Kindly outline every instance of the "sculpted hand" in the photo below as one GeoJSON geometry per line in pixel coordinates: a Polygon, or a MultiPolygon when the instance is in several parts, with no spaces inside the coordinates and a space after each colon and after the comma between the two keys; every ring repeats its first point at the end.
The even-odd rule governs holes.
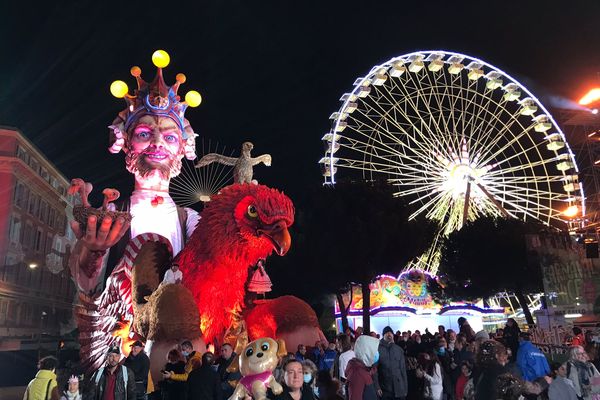
{"type": "Polygon", "coordinates": [[[88,217],[87,226],[84,233],[79,224],[75,221],[70,222],[71,228],[76,236],[83,244],[86,249],[92,252],[105,251],[117,243],[124,235],[127,231],[130,224],[120,217],[114,221],[109,217],[105,217],[102,221],[98,230],[97,227],[97,217],[92,215],[88,217]]]}

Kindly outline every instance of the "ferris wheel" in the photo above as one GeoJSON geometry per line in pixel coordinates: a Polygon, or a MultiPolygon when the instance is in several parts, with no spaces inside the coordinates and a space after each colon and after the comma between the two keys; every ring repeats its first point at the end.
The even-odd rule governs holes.
{"type": "MultiPolygon", "coordinates": [[[[397,187],[396,195],[405,197],[416,206],[411,218],[422,215],[439,223],[439,235],[432,247],[436,248],[440,237],[447,235],[481,216],[501,216],[537,220],[550,225],[563,225],[585,214],[584,193],[579,181],[576,161],[563,133],[550,114],[532,93],[508,74],[483,61],[466,55],[445,51],[421,51],[399,56],[374,67],[365,77],[356,79],[352,91],[342,96],[340,109],[331,115],[332,128],[323,138],[326,150],[320,162],[326,183],[335,183],[338,178],[373,180],[384,178],[397,187]]],[[[437,267],[432,249],[422,268],[434,271],[437,267]]]]}

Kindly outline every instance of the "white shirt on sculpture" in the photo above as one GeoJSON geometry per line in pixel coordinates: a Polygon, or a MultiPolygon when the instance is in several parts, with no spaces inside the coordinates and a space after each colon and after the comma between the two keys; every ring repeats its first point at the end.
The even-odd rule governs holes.
{"type": "Polygon", "coordinates": [[[182,273],[179,269],[175,272],[170,268],[166,271],[162,284],[170,284],[181,283],[182,281],[182,273]]]}
{"type": "MultiPolygon", "coordinates": [[[[133,191],[130,200],[130,211],[132,218],[130,229],[132,238],[144,233],[156,233],[166,238],[170,242],[175,256],[182,250],[185,241],[183,237],[176,206],[173,200],[167,193],[143,190],[133,191]],[[161,195],[163,202],[154,205],[152,201],[158,195],[161,195]]],[[[79,250],[77,248],[71,253],[70,267],[76,279],[79,290],[88,293],[101,289],[104,284],[102,280],[107,267],[108,252],[104,255],[101,268],[96,271],[91,277],[79,272],[79,250]]],[[[185,231],[189,239],[199,221],[199,215],[196,211],[189,208],[185,208],[187,216],[185,231]]],[[[78,242],[76,246],[80,247],[82,242],[78,242]]]]}

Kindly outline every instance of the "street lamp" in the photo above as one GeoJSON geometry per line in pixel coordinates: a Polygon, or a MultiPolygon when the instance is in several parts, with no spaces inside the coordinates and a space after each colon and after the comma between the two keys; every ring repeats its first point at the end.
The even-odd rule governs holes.
{"type": "Polygon", "coordinates": [[[28,265],[31,270],[32,268],[32,270],[38,267],[38,264],[33,262],[28,265]]]}
{"type": "Polygon", "coordinates": [[[42,311],[40,319],[40,328],[38,338],[38,359],[41,359],[42,348],[41,345],[41,339],[43,331],[43,323],[44,319],[47,315],[48,314],[44,311],[42,311]]]}

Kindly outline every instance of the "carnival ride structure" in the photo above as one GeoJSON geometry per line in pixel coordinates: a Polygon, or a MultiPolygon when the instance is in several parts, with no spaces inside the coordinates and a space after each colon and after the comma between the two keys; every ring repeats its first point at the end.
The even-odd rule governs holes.
{"type": "MultiPolygon", "coordinates": [[[[439,224],[439,235],[445,236],[483,215],[500,216],[538,220],[549,225],[556,224],[563,226],[569,222],[565,209],[585,214],[584,194],[578,178],[578,170],[575,159],[562,131],[548,111],[531,92],[511,76],[486,62],[466,55],[445,51],[420,51],[396,57],[372,68],[366,76],[355,81],[352,91],[343,95],[341,108],[331,115],[332,129],[322,138],[327,148],[321,162],[325,183],[332,184],[344,177],[368,180],[383,178],[398,189],[395,195],[409,198],[409,203],[418,205],[411,218],[423,214],[439,224]]],[[[436,273],[439,236],[431,250],[410,267],[436,273]]]]}
{"type": "Polygon", "coordinates": [[[398,189],[394,195],[404,197],[416,208],[410,219],[422,215],[438,223],[438,233],[429,249],[405,267],[405,271],[416,269],[435,275],[439,265],[441,243],[444,237],[482,216],[498,216],[540,221],[545,224],[575,230],[585,214],[585,199],[575,158],[561,129],[543,104],[523,85],[507,73],[482,60],[455,52],[436,50],[408,53],[374,66],[365,76],[355,80],[352,90],[341,97],[341,107],[330,116],[331,130],[322,137],[326,151],[320,161],[325,184],[334,184],[339,180],[385,180],[398,189]]]}

